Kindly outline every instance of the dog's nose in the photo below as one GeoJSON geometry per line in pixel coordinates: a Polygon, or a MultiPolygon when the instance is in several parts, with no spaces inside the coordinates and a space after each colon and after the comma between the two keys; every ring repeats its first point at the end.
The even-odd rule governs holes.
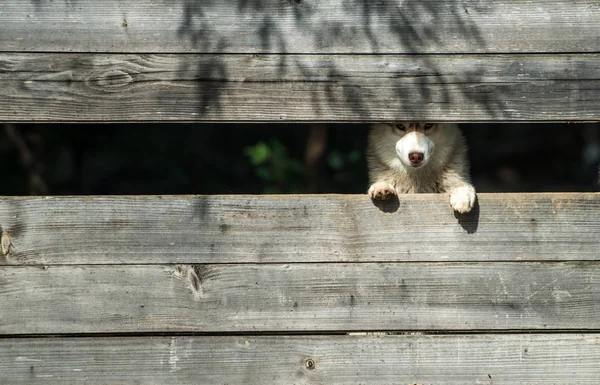
{"type": "Polygon", "coordinates": [[[421,164],[423,160],[424,156],[424,154],[420,152],[410,152],[408,156],[410,162],[412,166],[417,166],[421,164]]]}

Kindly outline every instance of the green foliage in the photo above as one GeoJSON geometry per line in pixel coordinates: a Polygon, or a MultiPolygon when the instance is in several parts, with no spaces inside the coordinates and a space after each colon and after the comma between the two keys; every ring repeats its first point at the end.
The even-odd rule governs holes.
{"type": "Polygon", "coordinates": [[[281,193],[298,192],[303,172],[302,163],[298,160],[293,158],[288,152],[287,148],[278,140],[274,138],[267,143],[261,141],[252,146],[245,147],[244,152],[250,159],[256,174],[265,184],[264,193],[281,193]]]}
{"type": "Polygon", "coordinates": [[[343,153],[343,152],[337,149],[333,149],[328,155],[327,160],[328,165],[334,170],[340,170],[345,167],[349,165],[354,165],[361,161],[361,154],[358,150],[353,150],[347,153],[343,153]]]}

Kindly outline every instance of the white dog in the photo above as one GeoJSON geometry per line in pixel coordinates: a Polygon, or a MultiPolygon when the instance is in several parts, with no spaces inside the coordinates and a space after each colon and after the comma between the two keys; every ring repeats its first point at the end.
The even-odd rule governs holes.
{"type": "Polygon", "coordinates": [[[370,133],[367,157],[371,185],[368,191],[369,196],[375,200],[384,200],[394,195],[406,193],[449,193],[451,208],[460,213],[467,213],[472,209],[476,198],[475,190],[470,181],[466,142],[457,125],[453,124],[445,124],[402,122],[401,123],[379,124],[373,125],[370,133]]]}

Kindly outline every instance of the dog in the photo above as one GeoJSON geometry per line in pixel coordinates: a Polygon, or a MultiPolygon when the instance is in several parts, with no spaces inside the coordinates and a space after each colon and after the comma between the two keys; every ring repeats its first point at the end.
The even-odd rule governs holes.
{"type": "Polygon", "coordinates": [[[374,124],[371,128],[368,139],[367,161],[371,186],[367,194],[374,200],[385,200],[395,195],[407,193],[448,193],[450,197],[450,205],[457,212],[463,214],[472,210],[476,200],[475,187],[471,184],[466,142],[457,124],[445,124],[410,122],[374,124]]]}

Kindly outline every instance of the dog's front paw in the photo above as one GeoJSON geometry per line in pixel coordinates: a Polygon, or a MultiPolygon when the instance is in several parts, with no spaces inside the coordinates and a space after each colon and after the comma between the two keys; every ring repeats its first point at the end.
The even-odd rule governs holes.
{"type": "Polygon", "coordinates": [[[385,182],[377,182],[370,186],[368,191],[368,195],[374,200],[385,200],[397,194],[393,187],[389,184],[385,182]]]}
{"type": "Polygon", "coordinates": [[[450,203],[453,209],[459,213],[463,214],[470,212],[474,205],[476,199],[476,195],[474,187],[470,185],[464,185],[455,188],[451,190],[450,197],[450,203]]]}

